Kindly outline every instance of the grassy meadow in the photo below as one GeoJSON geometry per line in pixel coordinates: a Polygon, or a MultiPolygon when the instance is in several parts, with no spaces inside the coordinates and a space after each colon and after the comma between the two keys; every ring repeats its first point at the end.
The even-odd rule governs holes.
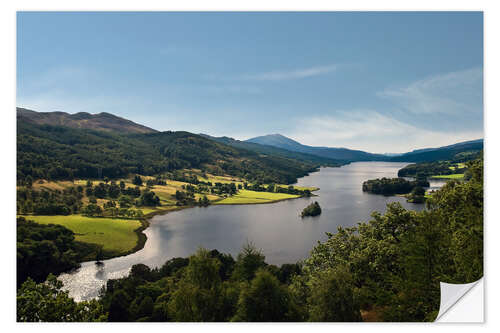
{"type": "Polygon", "coordinates": [[[142,226],[140,220],[107,218],[93,218],[80,215],[56,216],[32,216],[30,215],[25,218],[40,224],[59,224],[71,230],[75,233],[75,240],[86,243],[95,244],[102,246],[104,252],[115,255],[121,255],[129,252],[136,247],[138,240],[138,236],[135,230],[142,226]]]}
{"type": "Polygon", "coordinates": [[[247,204],[268,203],[283,200],[295,198],[299,197],[299,195],[294,195],[290,194],[280,193],[260,192],[247,190],[239,190],[237,194],[217,202],[214,204],[247,204]]]}
{"type": "Polygon", "coordinates": [[[447,175],[437,175],[431,176],[431,178],[436,179],[463,179],[464,175],[465,174],[451,174],[447,175]]]}

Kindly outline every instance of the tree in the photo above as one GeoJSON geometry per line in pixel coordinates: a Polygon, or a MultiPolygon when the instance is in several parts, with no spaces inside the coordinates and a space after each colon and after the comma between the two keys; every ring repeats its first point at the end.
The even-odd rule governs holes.
{"type": "Polygon", "coordinates": [[[160,205],[160,201],[159,197],[155,195],[155,193],[146,188],[142,193],[141,197],[139,199],[139,206],[156,206],[160,205]]]}
{"type": "Polygon", "coordinates": [[[302,218],[308,216],[316,216],[321,214],[321,208],[318,202],[316,201],[313,203],[312,203],[305,208],[304,209],[301,213],[301,216],[302,218]]]}
{"type": "Polygon", "coordinates": [[[221,281],[219,271],[221,263],[217,258],[213,258],[206,249],[199,249],[196,254],[189,258],[189,263],[181,280],[177,289],[173,294],[168,304],[168,313],[176,321],[219,321],[223,320],[220,309],[221,305],[221,281]]]}
{"type": "Polygon", "coordinates": [[[130,208],[133,204],[132,199],[130,199],[130,197],[121,195],[118,201],[120,208],[130,208]]]}
{"type": "Polygon", "coordinates": [[[361,321],[361,317],[359,305],[355,299],[354,290],[354,286],[351,275],[345,267],[337,267],[334,269],[330,269],[321,273],[311,280],[311,294],[308,299],[309,321],[334,322],[346,322],[361,321]]]}
{"type": "Polygon", "coordinates": [[[418,196],[422,196],[425,195],[425,189],[419,186],[415,187],[414,187],[411,193],[414,195],[418,196]]]}
{"type": "Polygon", "coordinates": [[[446,281],[448,275],[447,268],[452,267],[454,263],[450,259],[448,250],[450,243],[450,239],[447,228],[443,226],[443,221],[435,211],[424,211],[416,217],[416,226],[414,232],[403,235],[401,244],[404,258],[401,262],[403,270],[401,274],[394,279],[394,285],[400,292],[394,295],[392,300],[383,312],[384,321],[434,321],[438,313],[440,300],[440,281],[446,281]]]}
{"type": "Polygon", "coordinates": [[[98,216],[102,214],[102,208],[95,204],[91,203],[87,205],[82,211],[83,214],[89,216],[98,216]]]}
{"type": "Polygon", "coordinates": [[[138,316],[139,320],[145,321],[149,321],[149,320],[152,315],[154,308],[154,304],[152,299],[150,296],[146,296],[142,301],[139,306],[138,309],[138,316]]]}
{"type": "Polygon", "coordinates": [[[294,320],[290,313],[291,306],[291,298],[286,288],[279,283],[275,276],[265,270],[261,269],[256,274],[254,279],[242,290],[238,301],[236,314],[232,320],[237,321],[262,322],[294,320]]]}
{"type": "Polygon", "coordinates": [[[129,312],[128,307],[129,309],[130,300],[129,296],[122,290],[118,290],[112,295],[111,300],[109,307],[109,311],[108,320],[112,322],[125,322],[130,320],[129,312]]]}
{"type": "Polygon", "coordinates": [[[137,186],[142,186],[143,182],[140,176],[139,175],[135,175],[135,176],[132,183],[137,186]]]}
{"type": "Polygon", "coordinates": [[[245,280],[249,281],[254,278],[256,271],[260,268],[266,265],[265,261],[265,257],[251,242],[247,242],[243,247],[241,252],[238,254],[237,259],[233,273],[232,278],[238,280],[245,280]]]}
{"type": "Polygon", "coordinates": [[[31,175],[28,175],[25,179],[25,186],[30,189],[32,188],[33,181],[33,177],[32,179],[31,175]]]}

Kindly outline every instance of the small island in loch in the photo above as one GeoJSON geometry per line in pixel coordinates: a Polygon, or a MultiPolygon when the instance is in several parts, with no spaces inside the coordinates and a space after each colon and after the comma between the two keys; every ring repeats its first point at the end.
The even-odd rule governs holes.
{"type": "Polygon", "coordinates": [[[302,219],[303,218],[307,216],[317,216],[321,214],[321,208],[318,202],[316,201],[313,203],[312,203],[305,208],[304,209],[301,214],[302,219]]]}

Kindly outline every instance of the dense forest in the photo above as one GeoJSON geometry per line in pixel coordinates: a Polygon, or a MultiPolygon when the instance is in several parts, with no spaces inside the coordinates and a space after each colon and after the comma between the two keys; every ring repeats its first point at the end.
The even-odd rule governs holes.
{"type": "Polygon", "coordinates": [[[83,179],[123,178],[130,174],[154,175],[186,168],[196,168],[217,175],[227,174],[243,178],[253,182],[289,184],[295,182],[297,178],[317,169],[319,164],[278,156],[264,155],[251,151],[233,147],[187,132],[161,132],[142,134],[120,134],[109,132],[45,125],[39,125],[18,120],[17,133],[17,179],[19,184],[23,184],[30,179],[60,180],[83,179]]]}
{"type": "Polygon", "coordinates": [[[410,181],[403,178],[387,178],[383,178],[370,180],[363,182],[362,187],[363,192],[369,192],[375,194],[391,195],[400,194],[408,194],[413,190],[418,187],[428,187],[430,183],[426,180],[420,178],[414,181],[410,181]]]}
{"type": "Polygon", "coordinates": [[[482,156],[483,151],[471,151],[469,152],[464,152],[456,154],[450,159],[431,162],[423,162],[414,164],[410,164],[398,171],[398,177],[428,177],[434,175],[447,175],[451,174],[464,173],[467,169],[464,163],[476,159],[482,156]]]}
{"type": "Polygon", "coordinates": [[[134,265],[128,277],[109,281],[97,300],[76,303],[61,288],[61,284],[50,274],[46,283],[37,283],[29,277],[17,291],[17,321],[357,321],[366,320],[389,321],[433,321],[438,313],[440,298],[439,281],[451,283],[470,283],[483,276],[483,159],[467,163],[471,179],[467,181],[449,181],[426,202],[427,209],[419,212],[404,209],[399,203],[390,203],[385,214],[374,212],[370,221],[348,228],[339,227],[335,233],[328,233],[328,239],[314,247],[309,257],[302,262],[277,266],[266,264],[264,255],[251,244],[246,244],[236,259],[228,254],[201,249],[188,258],[175,258],[168,261],[161,267],[152,269],[144,265],[134,265]]]}
{"type": "Polygon", "coordinates": [[[424,162],[429,162],[446,160],[450,160],[460,154],[468,155],[469,154],[477,154],[483,150],[483,138],[478,140],[468,141],[437,148],[420,149],[397,156],[389,158],[389,161],[402,162],[411,162],[415,163],[424,162]]]}
{"type": "Polygon", "coordinates": [[[57,274],[75,268],[79,267],[79,263],[84,256],[89,253],[95,251],[95,247],[84,243],[76,242],[72,231],[62,226],[53,224],[43,225],[29,221],[22,217],[17,217],[17,282],[18,286],[28,278],[28,277],[38,282],[43,282],[50,273],[57,274]]]}

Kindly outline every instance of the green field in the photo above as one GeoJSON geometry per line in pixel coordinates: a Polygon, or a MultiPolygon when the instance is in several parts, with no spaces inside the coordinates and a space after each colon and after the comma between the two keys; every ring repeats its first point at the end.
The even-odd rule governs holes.
{"type": "Polygon", "coordinates": [[[457,163],[456,166],[450,166],[449,169],[454,170],[457,168],[465,168],[466,166],[466,164],[464,163],[457,163]]]}
{"type": "Polygon", "coordinates": [[[431,178],[438,179],[462,179],[464,176],[464,174],[451,174],[447,175],[437,175],[431,176],[431,178]]]}
{"type": "MultiPolygon", "coordinates": [[[[319,190],[319,188],[317,187],[309,187],[297,186],[293,185],[294,188],[299,190],[303,191],[307,189],[309,189],[311,192],[319,190]]],[[[287,188],[290,186],[288,185],[276,185],[282,188],[287,188]]]]}
{"type": "Polygon", "coordinates": [[[296,198],[300,195],[294,195],[282,193],[259,192],[255,191],[245,190],[239,190],[237,194],[222,200],[213,204],[245,204],[266,203],[288,199],[296,198]]]}
{"type": "Polygon", "coordinates": [[[136,247],[138,240],[138,235],[133,231],[141,227],[141,222],[137,220],[102,218],[92,218],[79,215],[70,215],[68,216],[25,216],[26,219],[34,221],[41,224],[58,224],[66,227],[75,233],[75,240],[87,243],[102,245],[105,252],[116,255],[124,254],[130,251],[136,247]]]}

